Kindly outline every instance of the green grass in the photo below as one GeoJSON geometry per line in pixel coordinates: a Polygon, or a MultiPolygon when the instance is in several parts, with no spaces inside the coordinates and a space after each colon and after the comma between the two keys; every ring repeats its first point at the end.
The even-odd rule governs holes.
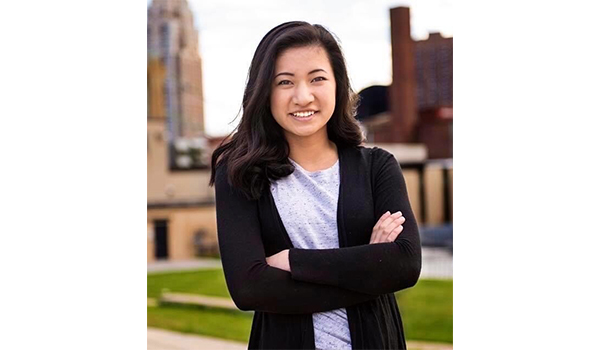
{"type": "Polygon", "coordinates": [[[179,332],[197,334],[238,341],[248,343],[252,320],[252,313],[246,313],[233,311],[203,308],[199,307],[162,306],[160,307],[147,307],[147,323],[148,327],[152,327],[166,329],[179,332]]]}
{"type": "Polygon", "coordinates": [[[229,293],[227,289],[222,269],[216,269],[212,270],[205,270],[169,273],[165,273],[149,274],[147,280],[147,290],[149,298],[159,298],[162,288],[167,288],[171,292],[177,292],[222,297],[230,297],[229,293]]]}
{"type": "MultiPolygon", "coordinates": [[[[408,340],[430,341],[452,343],[452,317],[453,313],[452,298],[453,280],[420,280],[415,287],[396,293],[396,297],[401,311],[405,334],[408,340]]],[[[246,342],[249,336],[252,318],[252,312],[245,312],[193,307],[170,306],[148,307],[148,326],[167,329],[187,333],[192,333],[246,342]]],[[[216,269],[171,273],[149,274],[147,279],[148,289],[148,298],[159,298],[162,288],[166,288],[173,292],[200,294],[211,296],[229,297],[222,270],[216,269]]]]}
{"type": "Polygon", "coordinates": [[[396,293],[396,298],[401,312],[406,338],[412,340],[422,340],[451,343],[453,342],[453,280],[419,280],[415,287],[396,293]]]}

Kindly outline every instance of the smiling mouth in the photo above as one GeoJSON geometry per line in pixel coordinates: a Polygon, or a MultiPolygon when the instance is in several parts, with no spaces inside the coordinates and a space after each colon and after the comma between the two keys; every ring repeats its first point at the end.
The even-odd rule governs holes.
{"type": "Polygon", "coordinates": [[[296,118],[301,119],[305,118],[309,118],[315,114],[319,112],[317,111],[305,111],[307,112],[302,112],[292,113],[288,114],[296,118]]]}

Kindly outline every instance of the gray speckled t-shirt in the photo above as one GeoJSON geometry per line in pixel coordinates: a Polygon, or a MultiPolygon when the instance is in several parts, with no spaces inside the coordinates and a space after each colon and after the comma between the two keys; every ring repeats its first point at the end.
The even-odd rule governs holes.
{"type": "MultiPolygon", "coordinates": [[[[324,249],[339,248],[337,221],[337,209],[339,189],[339,160],[330,168],[313,172],[309,172],[290,159],[295,171],[288,176],[273,182],[270,187],[276,206],[286,230],[295,248],[306,249],[324,249]]],[[[316,349],[351,349],[351,339],[345,308],[313,314],[313,320],[316,349]]]]}

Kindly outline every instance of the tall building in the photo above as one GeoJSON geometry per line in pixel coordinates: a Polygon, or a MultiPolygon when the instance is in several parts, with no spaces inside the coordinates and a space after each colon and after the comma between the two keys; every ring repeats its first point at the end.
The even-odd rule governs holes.
{"type": "Polygon", "coordinates": [[[179,138],[192,138],[204,135],[203,91],[202,82],[202,69],[198,43],[198,33],[194,26],[193,16],[186,0],[153,0],[148,10],[147,44],[148,60],[148,119],[164,118],[167,122],[168,138],[171,144],[179,138]]]}
{"type": "Polygon", "coordinates": [[[212,151],[206,148],[215,142],[204,135],[202,72],[198,46],[198,33],[194,28],[193,17],[186,0],[154,0],[148,9],[147,46],[147,94],[148,99],[147,132],[147,188],[148,262],[159,259],[188,260],[199,254],[216,254],[216,218],[214,200],[214,189],[208,186],[210,175],[208,161],[212,151]]]}

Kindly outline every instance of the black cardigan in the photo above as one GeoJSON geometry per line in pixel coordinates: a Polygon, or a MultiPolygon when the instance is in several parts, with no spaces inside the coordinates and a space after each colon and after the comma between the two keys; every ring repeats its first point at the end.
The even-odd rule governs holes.
{"type": "Polygon", "coordinates": [[[286,232],[269,189],[257,200],[249,200],[237,189],[230,186],[227,181],[226,166],[217,166],[215,181],[218,238],[225,277],[232,299],[240,310],[255,310],[248,349],[315,349],[312,314],[346,307],[353,349],[406,349],[401,319],[393,292],[416,285],[421,269],[421,249],[417,224],[409,203],[405,182],[397,161],[389,152],[378,148],[338,147],[340,170],[340,186],[337,219],[340,249],[295,249],[286,232]],[[393,243],[368,244],[373,226],[386,211],[393,213],[400,210],[406,218],[403,231],[393,243]],[[265,258],[288,248],[291,273],[268,266],[265,258]]]}

